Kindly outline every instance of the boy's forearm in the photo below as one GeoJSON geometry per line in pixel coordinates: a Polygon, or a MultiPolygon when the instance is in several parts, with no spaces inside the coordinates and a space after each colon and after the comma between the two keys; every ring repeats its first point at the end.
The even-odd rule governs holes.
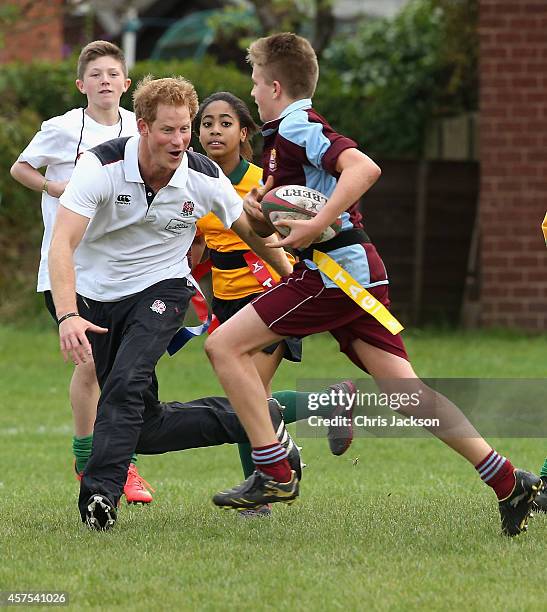
{"type": "Polygon", "coordinates": [[[13,178],[21,184],[30,189],[36,191],[42,191],[46,180],[43,174],[26,162],[16,161],[11,168],[10,173],[13,178]]]}
{"type": "Polygon", "coordinates": [[[47,193],[51,196],[57,198],[61,196],[66,186],[67,181],[52,181],[46,178],[36,169],[26,162],[15,162],[10,171],[11,176],[21,184],[26,187],[34,191],[47,193]]]}
{"type": "Polygon", "coordinates": [[[345,211],[354,203],[358,201],[375,183],[381,175],[381,169],[371,160],[362,154],[362,158],[355,160],[341,168],[341,173],[337,183],[336,187],[324,208],[316,216],[315,221],[323,227],[326,227],[331,224],[345,211]]]}

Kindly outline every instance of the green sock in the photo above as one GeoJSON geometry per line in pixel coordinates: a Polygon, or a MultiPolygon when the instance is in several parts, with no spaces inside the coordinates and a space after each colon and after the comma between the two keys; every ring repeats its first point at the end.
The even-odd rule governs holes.
{"type": "Polygon", "coordinates": [[[254,462],[253,462],[251,457],[252,449],[250,443],[239,443],[238,448],[242,467],[245,479],[247,478],[254,472],[255,468],[254,462]]]}
{"type": "Polygon", "coordinates": [[[87,436],[79,437],[73,436],[72,448],[76,463],[75,466],[78,473],[83,471],[91,453],[93,434],[87,436]]]}
{"type": "Polygon", "coordinates": [[[309,400],[310,396],[316,397],[318,393],[298,392],[290,390],[285,390],[273,393],[273,398],[277,400],[284,407],[283,414],[283,419],[287,425],[300,419],[305,418],[310,415],[316,415],[326,417],[330,415],[333,407],[331,405],[323,406],[318,406],[316,410],[308,412],[309,400]]]}
{"type": "MultiPolygon", "coordinates": [[[[81,437],[73,436],[72,446],[73,452],[76,462],[76,470],[79,474],[83,471],[91,453],[93,436],[91,433],[90,435],[81,437]]],[[[134,452],[131,459],[131,463],[137,464],[137,456],[134,452]]]]}
{"type": "Polygon", "coordinates": [[[541,469],[540,473],[540,477],[547,477],[547,457],[541,469]]]}

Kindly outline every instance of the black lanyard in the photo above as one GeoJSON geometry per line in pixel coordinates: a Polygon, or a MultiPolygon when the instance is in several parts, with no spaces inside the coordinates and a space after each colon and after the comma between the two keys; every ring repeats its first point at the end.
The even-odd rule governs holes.
{"type": "MultiPolygon", "coordinates": [[[[82,118],[80,134],[75,158],[74,164],[75,166],[77,162],[80,154],[80,148],[82,141],[85,122],[85,109],[82,109],[82,118]]],[[[123,120],[120,112],[118,109],[118,114],[120,126],[118,134],[118,137],[120,137],[122,132],[123,126],[123,120]]]]}

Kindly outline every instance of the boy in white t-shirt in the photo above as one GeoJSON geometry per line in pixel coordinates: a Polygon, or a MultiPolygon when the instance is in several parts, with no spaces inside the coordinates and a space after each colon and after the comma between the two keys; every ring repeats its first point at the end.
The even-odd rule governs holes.
{"type": "MultiPolygon", "coordinates": [[[[131,83],[127,75],[127,68],[123,52],[115,45],[106,41],[93,41],[82,49],[78,61],[76,86],[87,98],[87,108],[76,108],[44,122],[40,129],[11,168],[11,177],[32,190],[42,192],[42,212],[44,227],[37,291],[43,292],[47,308],[56,320],[48,271],[48,252],[60,197],[63,193],[77,161],[83,152],[113,138],[136,135],[138,132],[134,113],[120,107],[120,99],[131,83]],[[38,169],[45,166],[45,176],[38,169]]],[[[73,411],[74,427],[73,449],[76,473],[80,476],[90,454],[98,399],[100,393],[93,361],[75,367],[70,386],[70,399],[73,411]]],[[[129,503],[151,503],[152,497],[136,469],[134,456],[128,472],[128,480],[123,490],[129,503]]]]}

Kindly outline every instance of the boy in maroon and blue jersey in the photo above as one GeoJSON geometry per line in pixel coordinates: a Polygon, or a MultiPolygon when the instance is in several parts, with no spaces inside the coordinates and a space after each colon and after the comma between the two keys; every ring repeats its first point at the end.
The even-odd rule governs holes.
{"type": "Polygon", "coordinates": [[[303,337],[328,330],[338,341],[341,349],[358,367],[372,375],[383,393],[413,392],[420,394],[419,406],[399,409],[406,415],[420,418],[437,417],[440,426],[427,429],[474,465],[483,481],[493,488],[498,498],[503,533],[513,536],[525,530],[534,500],[544,483],[535,475],[513,467],[510,461],[491,448],[454,404],[425,385],[414,372],[399,334],[394,333],[342,290],[342,281],[335,282],[316,266],[314,251],[327,254],[340,272],[336,278],[350,278],[353,288],[373,301],[375,312],[389,307],[388,280],[383,262],[363,229],[354,205],[380,177],[380,169],[371,159],[357,149],[354,141],[339,134],[313,109],[311,100],[318,80],[317,57],[308,41],[291,33],[281,33],[257,40],[250,46],[248,58],[253,67],[253,95],[264,125],[264,189],[253,189],[245,199],[245,211],[254,218],[255,229],[265,235],[270,233],[260,209],[260,198],[271,188],[286,184],[299,184],[319,190],[329,199],[315,217],[308,220],[288,220],[277,223],[290,229],[290,235],[270,246],[288,246],[298,251],[300,259],[293,272],[270,290],[262,294],[214,332],[206,342],[206,350],[219,379],[245,428],[253,449],[253,459],[257,469],[244,483],[214,496],[214,503],[224,507],[247,508],[274,502],[291,503],[299,495],[298,478],[290,468],[284,450],[277,440],[269,418],[265,393],[251,358],[256,351],[287,336],[303,337]],[[316,244],[315,239],[340,216],[343,230],[330,241],[316,244]]]}

